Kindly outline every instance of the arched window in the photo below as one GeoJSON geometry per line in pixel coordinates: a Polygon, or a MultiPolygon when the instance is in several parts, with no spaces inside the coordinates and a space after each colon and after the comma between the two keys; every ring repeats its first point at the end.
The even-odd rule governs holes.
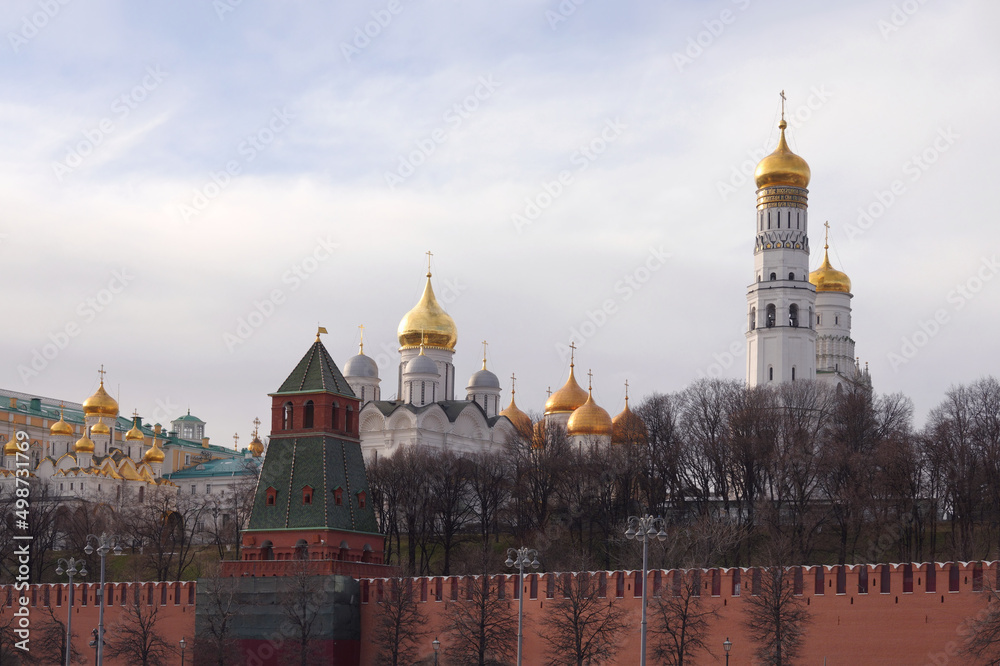
{"type": "Polygon", "coordinates": [[[342,425],[339,418],[339,403],[333,402],[331,410],[331,428],[334,430],[342,430],[342,425]]]}
{"type": "Polygon", "coordinates": [[[268,487],[266,491],[266,506],[274,506],[276,503],[276,497],[277,493],[276,489],[272,487],[268,487]]]}
{"type": "Polygon", "coordinates": [[[311,399],[304,404],[303,423],[303,428],[312,428],[314,424],[314,404],[311,399]]]}
{"type": "Polygon", "coordinates": [[[766,327],[770,328],[775,326],[776,320],[776,309],[774,304],[769,304],[766,308],[766,327]]]}
{"type": "Polygon", "coordinates": [[[768,370],[768,379],[769,381],[773,381],[773,367],[769,367],[768,370]]]}
{"type": "Polygon", "coordinates": [[[274,560],[273,545],[270,540],[267,540],[262,543],[261,547],[261,551],[260,560],[274,560]]]}
{"type": "Polygon", "coordinates": [[[750,313],[750,321],[749,325],[751,330],[755,330],[756,326],[756,308],[752,306],[750,313]]]}
{"type": "Polygon", "coordinates": [[[282,420],[282,429],[287,430],[291,429],[293,426],[293,407],[291,402],[286,402],[284,406],[282,420]]]}
{"type": "Polygon", "coordinates": [[[794,327],[798,327],[798,304],[791,304],[789,307],[789,326],[794,327]]]}
{"type": "Polygon", "coordinates": [[[309,486],[305,486],[302,490],[302,505],[311,505],[313,496],[313,488],[309,486]]]}
{"type": "Polygon", "coordinates": [[[757,281],[758,283],[762,281],[762,277],[761,274],[758,274],[757,277],[757,281]]]}
{"type": "Polygon", "coordinates": [[[308,544],[303,538],[297,541],[295,548],[295,559],[300,560],[309,560],[308,544]]]}
{"type": "Polygon", "coordinates": [[[809,312],[809,316],[810,328],[813,328],[813,309],[810,305],[809,312]]]}
{"type": "Polygon", "coordinates": [[[796,369],[794,365],[791,369],[791,380],[795,382],[796,376],[796,369]]]}
{"type": "Polygon", "coordinates": [[[775,281],[776,279],[776,273],[772,272],[771,274],[770,272],[770,281],[775,281]]]}
{"type": "Polygon", "coordinates": [[[353,433],[356,429],[356,416],[351,407],[347,406],[345,409],[345,419],[344,430],[349,433],[353,433]]]}
{"type": "Polygon", "coordinates": [[[794,273],[792,272],[790,272],[788,278],[791,281],[795,280],[794,279],[794,273]]]}
{"type": "Polygon", "coordinates": [[[835,325],[839,325],[839,315],[835,315],[835,325]]]}

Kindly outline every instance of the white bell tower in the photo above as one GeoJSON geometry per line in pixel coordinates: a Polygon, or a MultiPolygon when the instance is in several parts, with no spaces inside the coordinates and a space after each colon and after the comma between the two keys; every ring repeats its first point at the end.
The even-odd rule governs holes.
{"type": "Polygon", "coordinates": [[[757,191],[756,237],[754,251],[754,282],[748,287],[747,382],[750,386],[768,383],[812,379],[816,376],[816,334],[813,327],[816,289],[809,279],[809,254],[807,200],[810,169],[805,160],[790,151],[785,140],[784,95],[782,91],[782,116],[779,126],[780,134],[777,149],[757,165],[755,176],[757,191]]]}

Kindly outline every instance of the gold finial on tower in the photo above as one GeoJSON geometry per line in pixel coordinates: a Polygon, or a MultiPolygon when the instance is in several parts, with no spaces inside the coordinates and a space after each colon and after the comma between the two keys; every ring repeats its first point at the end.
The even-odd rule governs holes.
{"type": "Polygon", "coordinates": [[[588,369],[588,391],[592,391],[592,378],[593,374],[591,369],[588,369]]]}
{"type": "Polygon", "coordinates": [[[320,342],[320,335],[323,334],[328,334],[328,332],[326,328],[321,326],[318,326],[316,336],[316,342],[320,342]]]}
{"type": "Polygon", "coordinates": [[[260,419],[255,417],[256,418],[252,421],[255,427],[255,433],[257,433],[259,429],[259,426],[261,423],[260,419]]]}
{"type": "Polygon", "coordinates": [[[488,344],[486,340],[484,340],[483,342],[482,340],[483,348],[483,370],[487,370],[486,362],[487,348],[488,344]]]}
{"type": "Polygon", "coordinates": [[[629,383],[627,379],[625,381],[625,402],[626,408],[628,407],[629,395],[628,396],[629,383]]]}
{"type": "Polygon", "coordinates": [[[552,393],[551,388],[550,386],[546,389],[547,397],[550,397],[552,393]]]}
{"type": "Polygon", "coordinates": [[[511,391],[513,396],[515,392],[515,387],[516,377],[514,373],[512,373],[511,378],[512,382],[512,386],[511,391]]]}
{"type": "Polygon", "coordinates": [[[234,449],[238,451],[238,445],[239,437],[238,433],[234,433],[233,437],[234,443],[234,449]]]}
{"type": "Polygon", "coordinates": [[[103,378],[106,373],[103,368],[103,364],[102,364],[99,370],[100,380],[101,385],[103,386],[103,378]]]}
{"type": "Polygon", "coordinates": [[[363,354],[363,337],[364,325],[360,325],[358,326],[360,333],[360,337],[359,354],[363,354]]]}
{"type": "Polygon", "coordinates": [[[431,276],[431,259],[433,255],[431,251],[427,251],[426,254],[428,258],[428,266],[427,277],[430,278],[431,276]]]}
{"type": "Polygon", "coordinates": [[[829,246],[828,245],[828,237],[829,233],[830,225],[828,221],[826,221],[825,223],[824,221],[825,233],[825,242],[824,249],[827,250],[829,246]]]}
{"type": "Polygon", "coordinates": [[[785,120],[785,106],[786,98],[784,90],[780,91],[781,105],[781,120],[779,126],[782,130],[786,128],[787,124],[785,120]]]}
{"type": "Polygon", "coordinates": [[[576,347],[575,342],[571,342],[569,346],[571,350],[571,368],[575,367],[574,366],[575,358],[575,351],[576,347]]]}

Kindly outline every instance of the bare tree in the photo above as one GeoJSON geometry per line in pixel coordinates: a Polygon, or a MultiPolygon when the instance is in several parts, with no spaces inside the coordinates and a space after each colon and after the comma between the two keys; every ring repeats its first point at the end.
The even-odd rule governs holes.
{"type": "Polygon", "coordinates": [[[388,580],[388,594],[377,602],[378,606],[373,641],[377,649],[376,663],[380,666],[404,666],[415,663],[419,651],[418,642],[430,632],[426,627],[426,619],[421,607],[415,600],[412,579],[399,577],[388,580]]]}
{"type": "Polygon", "coordinates": [[[473,510],[468,495],[468,475],[469,461],[448,450],[436,453],[434,463],[428,467],[428,475],[425,481],[430,492],[435,519],[433,524],[437,526],[443,552],[442,574],[448,576],[451,572],[451,558],[460,534],[473,510]]]}
{"type": "Polygon", "coordinates": [[[218,563],[207,578],[199,581],[199,609],[201,610],[195,638],[195,666],[227,666],[242,663],[238,652],[238,642],[234,637],[234,628],[244,608],[238,598],[239,578],[220,576],[218,563]]]}
{"type": "Polygon", "coordinates": [[[131,502],[119,515],[119,532],[141,548],[147,565],[158,581],[184,580],[185,572],[194,560],[196,554],[195,537],[200,519],[206,509],[206,503],[190,495],[175,495],[159,489],[144,493],[141,501],[131,502]]]}
{"type": "Polygon", "coordinates": [[[791,663],[801,652],[806,626],[812,618],[802,597],[794,594],[793,571],[780,565],[773,565],[760,570],[759,579],[752,582],[751,595],[746,598],[744,609],[744,623],[752,641],[757,644],[755,655],[761,663],[771,666],[780,666],[791,663]]]}
{"type": "Polygon", "coordinates": [[[958,633],[966,637],[961,649],[961,654],[975,661],[990,664],[1000,663],[1000,591],[997,586],[997,580],[995,578],[984,585],[980,611],[974,616],[966,620],[959,628],[958,633]]]}
{"type": "Polygon", "coordinates": [[[448,602],[447,615],[451,628],[449,632],[451,639],[448,651],[449,663],[482,666],[494,666],[509,662],[516,650],[517,620],[509,600],[500,596],[498,586],[490,584],[490,576],[466,577],[464,594],[458,601],[448,602]]]}
{"type": "Polygon", "coordinates": [[[173,663],[174,648],[169,645],[157,629],[158,616],[160,605],[153,603],[144,603],[140,596],[139,585],[135,584],[131,595],[119,612],[119,620],[111,627],[105,647],[105,655],[112,659],[124,659],[127,663],[145,666],[166,666],[173,663]]]}
{"type": "Polygon", "coordinates": [[[548,605],[549,610],[542,622],[541,638],[548,644],[547,664],[554,665],[580,666],[594,662],[613,661],[620,648],[621,635],[628,625],[626,611],[602,595],[598,584],[590,574],[583,572],[576,574],[560,574],[557,586],[557,598],[548,605]]]}
{"type": "Polygon", "coordinates": [[[672,582],[669,590],[661,591],[660,596],[654,598],[650,609],[653,620],[649,631],[652,638],[654,656],[658,663],[673,666],[696,663],[696,657],[701,651],[712,653],[706,642],[709,627],[718,617],[718,611],[703,603],[700,593],[700,577],[692,570],[676,570],[673,575],[679,577],[672,582]]]}
{"type": "Polygon", "coordinates": [[[286,625],[290,627],[292,640],[285,652],[289,661],[305,666],[315,663],[321,656],[321,648],[317,643],[320,613],[324,605],[325,595],[322,585],[317,584],[323,579],[308,573],[307,561],[299,561],[297,566],[293,566],[291,573],[282,580],[288,585],[278,595],[278,600],[286,625]]]}
{"type": "Polygon", "coordinates": [[[482,549],[487,548],[491,537],[495,534],[499,514],[510,496],[510,485],[502,454],[493,452],[483,452],[472,458],[469,479],[471,506],[478,520],[482,549]]]}
{"type": "MultiPolygon", "coordinates": [[[[66,623],[57,616],[51,606],[46,606],[44,610],[43,620],[32,627],[30,643],[30,652],[23,652],[19,651],[20,663],[43,666],[65,663],[66,635],[66,623]]],[[[82,662],[82,655],[77,648],[80,642],[80,636],[74,629],[73,634],[71,663],[82,662]]],[[[0,663],[7,664],[8,660],[0,658],[0,663]]]]}

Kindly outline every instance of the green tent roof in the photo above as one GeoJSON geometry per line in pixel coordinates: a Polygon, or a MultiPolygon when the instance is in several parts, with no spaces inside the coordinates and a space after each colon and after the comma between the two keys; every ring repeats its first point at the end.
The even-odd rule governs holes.
{"type": "Polygon", "coordinates": [[[350,386],[324,346],[318,339],[310,348],[305,355],[274,395],[304,393],[326,392],[347,397],[356,398],[350,386]]]}

